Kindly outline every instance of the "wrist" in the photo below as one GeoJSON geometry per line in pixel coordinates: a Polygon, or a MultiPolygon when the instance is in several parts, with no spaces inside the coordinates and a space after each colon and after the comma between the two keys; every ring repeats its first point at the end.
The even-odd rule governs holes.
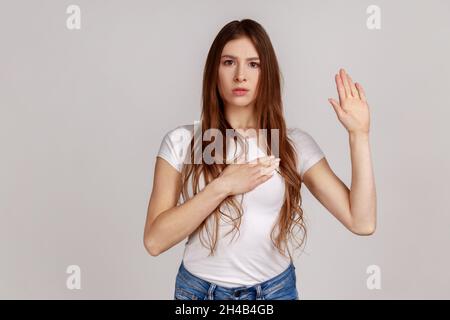
{"type": "Polygon", "coordinates": [[[349,138],[352,140],[368,140],[369,138],[369,132],[349,132],[349,138]]]}
{"type": "Polygon", "coordinates": [[[225,198],[231,195],[231,191],[228,187],[228,185],[224,182],[223,177],[220,176],[215,179],[210,183],[213,190],[222,197],[225,198]]]}

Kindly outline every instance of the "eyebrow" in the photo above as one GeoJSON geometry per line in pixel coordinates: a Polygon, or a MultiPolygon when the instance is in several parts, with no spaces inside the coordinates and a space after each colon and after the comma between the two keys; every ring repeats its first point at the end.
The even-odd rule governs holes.
{"type": "MultiPolygon", "coordinates": [[[[226,57],[227,58],[237,59],[237,57],[230,55],[223,55],[222,58],[226,57]]],[[[245,59],[248,61],[255,60],[260,60],[259,57],[253,57],[245,59]]]]}

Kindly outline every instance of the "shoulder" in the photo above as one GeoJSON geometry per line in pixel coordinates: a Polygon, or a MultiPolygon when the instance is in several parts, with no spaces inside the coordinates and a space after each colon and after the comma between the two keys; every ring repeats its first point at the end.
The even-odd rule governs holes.
{"type": "Polygon", "coordinates": [[[287,134],[291,136],[297,135],[295,136],[301,135],[306,133],[306,131],[298,127],[290,127],[288,128],[287,129],[287,134]]]}
{"type": "Polygon", "coordinates": [[[177,171],[181,172],[182,166],[185,158],[186,158],[190,144],[190,142],[194,134],[194,131],[196,127],[195,123],[189,124],[180,125],[165,132],[160,145],[157,155],[162,158],[169,162],[177,171]]]}
{"type": "Polygon", "coordinates": [[[287,128],[287,133],[288,137],[292,140],[294,147],[299,157],[298,167],[300,171],[302,178],[306,171],[321,159],[326,156],[325,155],[322,149],[310,133],[303,129],[298,127],[287,128]]]}
{"type": "Polygon", "coordinates": [[[296,144],[296,147],[303,147],[306,145],[304,144],[309,144],[314,141],[314,139],[310,133],[303,129],[298,127],[291,127],[287,129],[287,134],[290,139],[296,144]]]}
{"type": "Polygon", "coordinates": [[[183,124],[185,125],[180,125],[176,127],[172,128],[166,132],[164,138],[166,138],[172,141],[173,142],[181,142],[184,140],[190,139],[193,135],[193,131],[195,127],[194,124],[183,124]]]}

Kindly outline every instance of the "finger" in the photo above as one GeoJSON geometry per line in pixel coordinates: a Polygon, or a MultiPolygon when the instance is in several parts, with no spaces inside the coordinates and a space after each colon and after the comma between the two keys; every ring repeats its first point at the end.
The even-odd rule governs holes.
{"type": "Polygon", "coordinates": [[[245,163],[251,164],[255,164],[264,163],[271,160],[272,159],[273,159],[276,157],[273,155],[269,156],[264,156],[256,158],[250,161],[248,161],[245,163]]]}
{"type": "Polygon", "coordinates": [[[337,101],[331,98],[328,99],[328,100],[333,107],[338,117],[341,117],[345,112],[342,108],[337,101]]]}
{"type": "Polygon", "coordinates": [[[364,89],[363,88],[360,83],[356,83],[356,86],[358,90],[360,98],[363,102],[367,102],[367,101],[364,89]]]}
{"type": "Polygon", "coordinates": [[[279,165],[278,162],[276,162],[268,167],[262,168],[260,170],[260,175],[273,175],[275,171],[275,169],[277,169],[279,165]]]}
{"type": "Polygon", "coordinates": [[[272,161],[268,161],[270,162],[260,162],[255,164],[251,164],[250,167],[251,168],[253,169],[252,174],[257,175],[259,175],[260,174],[262,169],[269,167],[272,163],[272,161]]]}
{"type": "Polygon", "coordinates": [[[273,155],[269,155],[271,156],[265,156],[259,157],[255,159],[256,161],[262,163],[260,162],[265,162],[275,159],[275,156],[273,155]]]}
{"type": "Polygon", "coordinates": [[[265,182],[271,178],[272,178],[273,174],[269,175],[264,175],[259,177],[256,181],[256,185],[259,185],[265,182]]]}
{"type": "Polygon", "coordinates": [[[341,104],[346,97],[345,89],[341,78],[337,73],[335,76],[335,79],[337,87],[340,103],[341,101],[341,104]]]}
{"type": "Polygon", "coordinates": [[[258,185],[270,179],[275,174],[275,170],[271,170],[273,171],[269,174],[261,175],[256,179],[256,184],[258,185]]]}
{"type": "Polygon", "coordinates": [[[275,160],[271,159],[270,160],[259,163],[259,167],[262,168],[266,168],[271,166],[272,164],[273,166],[274,161],[275,160]]]}
{"type": "Polygon", "coordinates": [[[271,156],[271,157],[260,162],[260,165],[263,167],[268,167],[272,165],[278,161],[279,161],[279,158],[275,158],[275,156],[271,156]]]}
{"type": "Polygon", "coordinates": [[[352,96],[351,91],[345,71],[341,68],[339,73],[340,75],[341,80],[344,86],[345,90],[346,97],[348,97],[352,96]]]}
{"type": "Polygon", "coordinates": [[[351,91],[353,97],[358,98],[359,98],[359,94],[355,85],[353,82],[351,77],[347,73],[347,76],[349,84],[351,91]]]}
{"type": "Polygon", "coordinates": [[[280,158],[273,158],[275,159],[271,159],[269,162],[265,163],[265,165],[266,167],[274,165],[279,165],[280,161],[280,158]]]}

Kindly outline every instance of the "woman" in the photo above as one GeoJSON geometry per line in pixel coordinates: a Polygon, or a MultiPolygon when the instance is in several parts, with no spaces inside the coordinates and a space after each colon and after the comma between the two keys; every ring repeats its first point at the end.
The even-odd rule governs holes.
{"type": "Polygon", "coordinates": [[[353,82],[342,68],[335,78],[340,101],[329,99],[340,121],[349,132],[352,166],[352,190],[348,188],[331,170],[321,149],[309,134],[298,128],[286,128],[282,108],[279,67],[270,39],[261,25],[250,19],[229,22],[217,35],[210,49],[205,66],[203,84],[203,105],[200,123],[190,125],[183,125],[169,131],[163,138],[156,160],[153,188],[149,204],[144,234],[144,245],[151,256],[157,256],[188,237],[176,280],[174,298],[203,300],[248,299],[266,300],[299,298],[296,286],[296,276],[290,246],[294,239],[300,248],[306,237],[300,190],[302,181],[315,197],[350,231],[359,235],[369,235],[374,232],[376,223],[376,199],[369,144],[369,111],[363,88],[353,82]],[[227,134],[234,129],[232,140],[227,134]],[[209,133],[216,129],[214,139],[209,133]],[[210,140],[214,140],[215,145],[212,149],[210,140]],[[266,129],[263,135],[259,129],[266,129]]]}

